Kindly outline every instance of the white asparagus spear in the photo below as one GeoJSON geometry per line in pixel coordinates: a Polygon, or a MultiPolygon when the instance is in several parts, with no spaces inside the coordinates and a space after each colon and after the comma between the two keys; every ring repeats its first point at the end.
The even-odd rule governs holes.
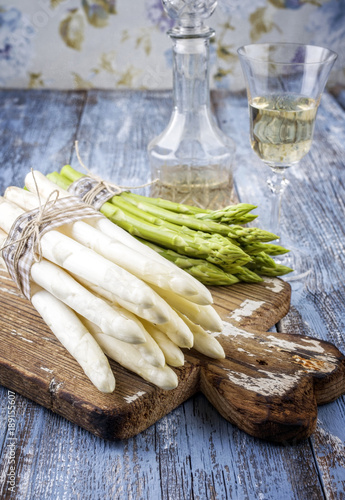
{"type": "Polygon", "coordinates": [[[171,283],[171,287],[175,293],[187,297],[189,300],[201,305],[209,305],[213,303],[213,299],[210,291],[200,282],[171,262],[166,259],[150,248],[139,241],[127,232],[106,218],[100,218],[84,221],[87,223],[98,229],[112,238],[117,239],[133,249],[146,254],[156,262],[161,262],[161,259],[165,260],[171,268],[172,273],[174,277],[171,283]]]}
{"type": "MultiPolygon", "coordinates": [[[[169,320],[169,306],[144,282],[113,263],[58,231],[52,230],[41,236],[42,255],[48,260],[62,267],[68,271],[84,279],[113,293],[117,298],[119,304],[136,315],[139,303],[141,310],[145,310],[145,318],[157,324],[164,323],[169,320]]],[[[0,226],[5,232],[9,232],[10,228],[18,216],[24,211],[11,202],[0,197],[0,226]]]]}
{"type": "Polygon", "coordinates": [[[41,261],[32,265],[31,270],[31,277],[34,282],[63,302],[79,314],[87,318],[95,323],[106,333],[122,341],[133,343],[145,343],[147,334],[144,329],[137,320],[135,316],[120,308],[110,305],[104,300],[94,295],[75,280],[65,271],[49,261],[42,259],[41,261]]]}
{"type": "MultiPolygon", "coordinates": [[[[119,312],[123,317],[127,317],[130,321],[134,322],[140,330],[143,336],[143,343],[137,343],[136,347],[141,354],[143,358],[153,366],[161,367],[165,365],[165,357],[159,345],[151,336],[142,322],[144,320],[139,320],[136,316],[120,306],[115,306],[114,300],[109,300],[112,295],[106,292],[103,294],[108,296],[103,298],[99,291],[99,287],[94,287],[89,283],[81,280],[84,289],[92,290],[92,295],[108,305],[108,307],[112,308],[119,312]]],[[[103,328],[98,318],[96,320],[90,319],[86,314],[82,314],[83,317],[88,319],[99,327],[103,333],[109,335],[109,333],[103,328]]],[[[97,314],[101,315],[100,309],[97,314]]],[[[114,335],[110,336],[120,339],[114,335]]],[[[146,324],[150,324],[148,321],[146,324]]]]}
{"type": "MultiPolygon", "coordinates": [[[[140,242],[134,237],[118,226],[104,217],[100,219],[88,219],[86,222],[104,233],[113,239],[117,240],[142,254],[149,256],[156,262],[169,266],[172,274],[170,286],[177,293],[187,297],[192,301],[203,305],[212,304],[213,300],[209,290],[197,280],[184,271],[165,259],[155,251],[140,242]]],[[[51,192],[55,190],[59,192],[60,197],[70,196],[69,192],[59,187],[49,180],[40,172],[35,170],[32,175],[32,172],[28,173],[25,180],[25,185],[32,193],[36,193],[36,184],[40,195],[43,199],[47,199],[51,192]]]]}
{"type": "MultiPolygon", "coordinates": [[[[165,323],[155,324],[157,328],[167,335],[171,341],[181,347],[191,348],[193,345],[193,334],[183,320],[174,309],[169,306],[163,299],[160,299],[164,302],[169,318],[165,323]]],[[[122,305],[115,295],[106,290],[101,287],[97,286],[78,276],[74,276],[77,281],[93,292],[106,299],[112,304],[122,305]]],[[[139,311],[138,316],[142,319],[146,319],[143,312],[139,311]]]]}
{"type": "Polygon", "coordinates": [[[80,365],[87,376],[96,387],[99,390],[105,393],[110,393],[114,391],[115,387],[115,379],[107,359],[102,350],[93,337],[72,310],[45,290],[39,290],[32,296],[32,304],[52,331],[54,334],[80,365]]]}
{"type": "Polygon", "coordinates": [[[194,343],[193,347],[198,351],[203,354],[209,357],[217,359],[221,359],[225,358],[225,353],[221,345],[216,338],[206,331],[200,326],[195,324],[186,317],[180,314],[179,314],[186,323],[192,332],[194,336],[194,343]]]}
{"type": "Polygon", "coordinates": [[[166,290],[159,289],[157,286],[151,285],[154,290],[171,306],[189,318],[192,322],[197,324],[206,330],[214,332],[221,332],[223,329],[223,322],[214,308],[210,305],[200,305],[192,302],[185,298],[166,290]]]}
{"type": "Polygon", "coordinates": [[[136,346],[124,343],[104,334],[97,326],[83,319],[87,328],[101,347],[105,353],[105,354],[125,368],[137,374],[146,380],[165,390],[170,390],[176,388],[178,384],[178,380],[174,371],[166,365],[163,367],[157,367],[153,366],[146,361],[138,350],[136,346]]]}
{"type": "Polygon", "coordinates": [[[164,367],[166,361],[164,353],[160,345],[156,341],[154,337],[150,335],[150,334],[143,326],[143,330],[145,337],[146,342],[142,344],[136,344],[136,349],[140,352],[142,356],[147,362],[156,367],[164,367]]]}
{"type": "MultiPolygon", "coordinates": [[[[170,263],[165,259],[154,260],[154,272],[152,272],[153,266],[152,256],[134,249],[116,239],[110,237],[95,227],[81,220],[64,226],[59,229],[63,233],[85,246],[95,251],[99,254],[141,279],[160,288],[176,293],[176,288],[179,293],[189,292],[189,278],[184,285],[185,279],[182,281],[180,276],[176,276],[176,269],[171,267],[170,263]]],[[[5,190],[4,198],[16,204],[25,210],[31,210],[37,208],[39,204],[37,195],[31,192],[15,186],[10,186],[5,190]]],[[[45,192],[41,196],[43,204],[46,201],[45,192]]]]}
{"type": "MultiPolygon", "coordinates": [[[[175,343],[170,340],[166,334],[159,330],[153,325],[143,320],[143,324],[147,331],[157,343],[164,354],[165,358],[167,364],[175,367],[179,367],[184,365],[184,355],[182,351],[175,343]]],[[[141,347],[140,346],[135,347],[141,347]]]]}

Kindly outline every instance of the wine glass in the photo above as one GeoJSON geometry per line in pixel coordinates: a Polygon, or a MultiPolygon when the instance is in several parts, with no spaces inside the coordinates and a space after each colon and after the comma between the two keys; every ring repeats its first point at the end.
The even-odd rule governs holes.
{"type": "MultiPolygon", "coordinates": [[[[252,44],[240,47],[238,53],[245,79],[249,106],[251,147],[264,163],[271,167],[271,174],[267,181],[272,195],[270,231],[281,236],[280,225],[280,216],[282,195],[287,183],[284,173],[288,167],[296,165],[309,151],[312,143],[316,116],[321,97],[331,69],[337,57],[336,53],[326,48],[315,46],[290,43],[252,44]]],[[[286,258],[284,264],[289,265],[286,258]]]]}

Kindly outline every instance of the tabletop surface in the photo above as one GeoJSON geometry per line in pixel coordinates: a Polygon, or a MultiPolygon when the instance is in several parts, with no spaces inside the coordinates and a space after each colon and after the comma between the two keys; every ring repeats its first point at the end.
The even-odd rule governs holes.
{"type": "MultiPolygon", "coordinates": [[[[196,395],[133,439],[115,442],[104,441],[26,398],[0,387],[0,497],[6,499],[150,499],[201,499],[289,499],[345,499],[345,396],[332,403],[319,407],[316,431],[310,438],[301,442],[278,445],[252,438],[223,419],[202,395],[196,395]],[[15,446],[10,450],[8,435],[8,405],[15,408],[15,446]],[[14,449],[15,491],[9,491],[10,457],[14,449]]],[[[172,110],[171,92],[121,91],[82,91],[76,92],[7,90],[0,92],[0,194],[9,185],[23,185],[25,175],[31,166],[45,173],[60,169],[66,162],[78,167],[73,143],[77,138],[84,162],[96,173],[124,185],[138,185],[146,182],[150,175],[146,149],[148,142],[166,126],[172,110]]],[[[301,280],[291,282],[292,295],[290,312],[276,327],[279,331],[309,335],[330,341],[345,354],[345,291],[344,278],[345,248],[345,111],[331,95],[325,94],[320,106],[312,149],[299,166],[290,169],[287,175],[289,181],[282,206],[282,230],[308,253],[310,272],[301,280]]],[[[266,185],[267,169],[250,149],[246,98],[225,93],[212,93],[212,104],[218,123],[225,133],[235,140],[237,148],[234,170],[236,192],[240,200],[258,205],[259,220],[264,228],[269,208],[269,193],[266,185]]]]}

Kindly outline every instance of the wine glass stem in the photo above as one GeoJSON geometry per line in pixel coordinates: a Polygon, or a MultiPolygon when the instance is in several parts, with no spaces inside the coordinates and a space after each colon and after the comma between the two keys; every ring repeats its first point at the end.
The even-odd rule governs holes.
{"type": "Polygon", "coordinates": [[[270,231],[275,234],[281,238],[280,222],[281,210],[282,199],[283,193],[288,183],[285,177],[284,172],[285,169],[280,169],[277,171],[273,171],[272,175],[268,178],[267,183],[269,187],[272,194],[271,212],[270,231]]]}

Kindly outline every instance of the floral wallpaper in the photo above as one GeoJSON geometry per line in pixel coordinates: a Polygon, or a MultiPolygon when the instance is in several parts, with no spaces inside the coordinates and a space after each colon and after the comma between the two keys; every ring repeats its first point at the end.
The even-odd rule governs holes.
{"type": "MultiPolygon", "coordinates": [[[[0,87],[79,89],[100,88],[146,88],[151,89],[170,88],[172,84],[172,70],[171,43],[166,31],[173,26],[173,21],[165,14],[160,0],[0,0],[0,87]]],[[[329,82],[330,86],[345,87],[345,0],[219,0],[216,10],[207,23],[217,31],[210,45],[211,86],[236,91],[241,90],[244,85],[236,50],[241,45],[252,42],[279,41],[318,44],[333,49],[339,56],[329,82]]]]}

